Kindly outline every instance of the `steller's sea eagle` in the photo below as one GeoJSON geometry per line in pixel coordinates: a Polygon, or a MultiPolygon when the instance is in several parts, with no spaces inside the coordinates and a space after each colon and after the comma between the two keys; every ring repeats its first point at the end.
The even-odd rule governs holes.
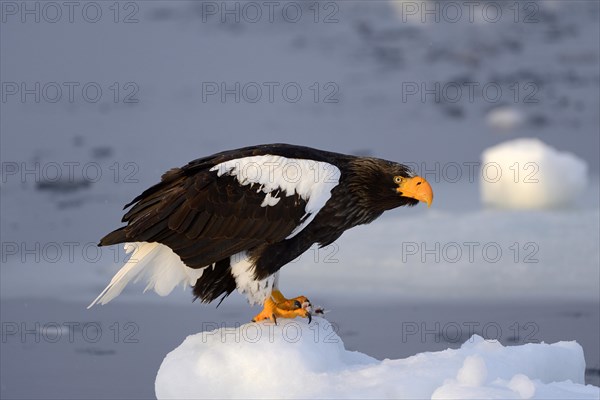
{"type": "Polygon", "coordinates": [[[370,223],[387,210],[406,205],[412,206],[421,201],[431,204],[433,196],[430,184],[402,164],[370,157],[358,157],[287,144],[268,144],[230,150],[195,160],[180,168],[171,169],[162,176],[161,182],[149,188],[123,208],[133,207],[121,218],[127,225],[112,232],[100,240],[99,247],[123,243],[131,257],[92,304],[105,304],[120,294],[129,281],[147,280],[147,288],[165,296],[180,284],[193,286],[193,295],[207,304],[221,296],[226,297],[236,289],[246,295],[250,303],[263,305],[263,309],[253,320],[302,317],[311,318],[311,304],[304,295],[287,300],[277,288],[279,269],[296,258],[316,243],[320,246],[329,245],[341,236],[344,231],[358,225],[370,223]]]}

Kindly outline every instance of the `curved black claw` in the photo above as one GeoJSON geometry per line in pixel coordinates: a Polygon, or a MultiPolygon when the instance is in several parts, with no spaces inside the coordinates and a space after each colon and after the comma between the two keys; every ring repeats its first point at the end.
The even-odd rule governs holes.
{"type": "Polygon", "coordinates": [[[273,321],[276,326],[277,324],[277,319],[275,315],[276,314],[272,314],[271,316],[272,320],[273,321]]]}
{"type": "Polygon", "coordinates": [[[312,321],[312,316],[310,312],[307,312],[308,323],[310,324],[312,321]]]}

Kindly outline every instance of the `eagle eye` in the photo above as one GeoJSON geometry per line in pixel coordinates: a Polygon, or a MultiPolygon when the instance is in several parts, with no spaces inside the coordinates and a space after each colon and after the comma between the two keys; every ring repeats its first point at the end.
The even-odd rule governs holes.
{"type": "Polygon", "coordinates": [[[400,184],[402,182],[403,178],[400,176],[396,176],[394,177],[394,181],[396,184],[400,184]]]}

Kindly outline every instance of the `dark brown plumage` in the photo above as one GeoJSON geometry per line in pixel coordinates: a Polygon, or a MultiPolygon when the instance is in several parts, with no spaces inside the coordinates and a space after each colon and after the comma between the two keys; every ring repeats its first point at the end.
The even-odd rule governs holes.
{"type": "Polygon", "coordinates": [[[409,196],[399,190],[400,181],[414,177],[409,168],[401,164],[374,158],[358,157],[285,144],[273,144],[256,146],[227,151],[193,161],[181,168],[172,169],[162,176],[161,182],[146,190],[124,208],[131,207],[121,220],[127,225],[110,233],[100,240],[100,247],[127,242],[158,242],[172,249],[186,266],[194,269],[205,268],[201,277],[195,282],[193,293],[204,302],[210,302],[222,295],[227,296],[236,289],[236,281],[231,272],[231,257],[245,251],[254,265],[254,276],[257,281],[268,277],[316,243],[325,246],[335,241],[347,230],[357,225],[370,223],[387,210],[406,205],[413,206],[419,202],[413,193],[409,196]],[[265,206],[265,193],[255,186],[241,182],[239,177],[231,173],[218,174],[213,168],[226,162],[254,156],[278,156],[296,160],[310,160],[332,166],[339,171],[339,181],[332,189],[329,198],[310,223],[292,237],[292,232],[308,218],[307,205],[310,199],[297,192],[286,195],[281,189],[272,191],[272,196],[278,199],[277,204],[265,206]]]}

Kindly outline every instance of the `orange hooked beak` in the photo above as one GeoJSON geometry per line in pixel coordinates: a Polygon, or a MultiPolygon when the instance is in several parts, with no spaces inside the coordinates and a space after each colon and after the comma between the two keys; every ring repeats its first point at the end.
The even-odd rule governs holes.
{"type": "Polygon", "coordinates": [[[411,178],[405,178],[398,184],[398,188],[395,190],[402,196],[411,198],[427,203],[428,207],[430,207],[433,199],[433,192],[431,187],[429,183],[423,178],[419,176],[411,178]]]}

